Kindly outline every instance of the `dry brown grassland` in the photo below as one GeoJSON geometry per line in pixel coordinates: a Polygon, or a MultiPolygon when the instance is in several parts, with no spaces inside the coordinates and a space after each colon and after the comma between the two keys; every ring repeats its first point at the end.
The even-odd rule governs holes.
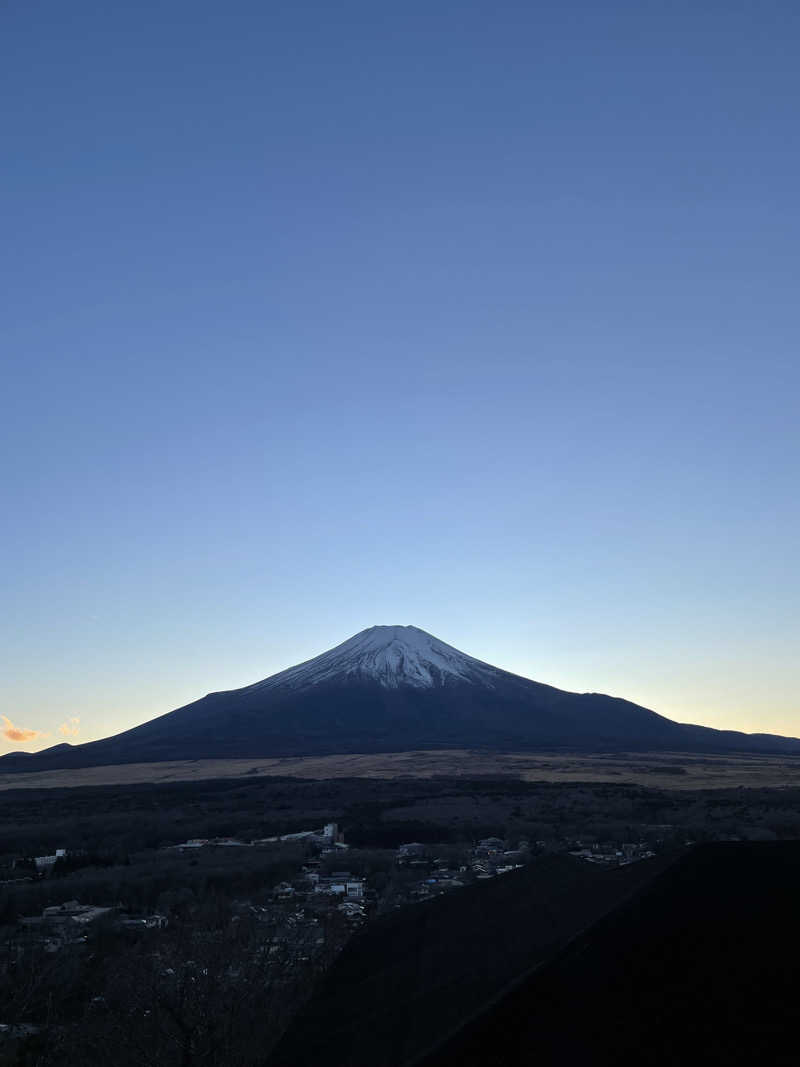
{"type": "Polygon", "coordinates": [[[0,775],[0,790],[187,781],[246,776],[282,776],[317,779],[364,777],[373,778],[503,775],[533,782],[609,782],[685,790],[711,788],[800,786],[800,757],[733,754],[691,755],[684,753],[620,753],[591,755],[576,753],[492,753],[464,750],[444,750],[266,759],[213,759],[134,764],[0,775]]]}

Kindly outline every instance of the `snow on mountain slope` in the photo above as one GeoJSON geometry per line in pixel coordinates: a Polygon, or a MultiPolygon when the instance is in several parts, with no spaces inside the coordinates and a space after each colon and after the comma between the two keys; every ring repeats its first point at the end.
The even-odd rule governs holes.
{"type": "Polygon", "coordinates": [[[453,681],[467,682],[491,689],[499,673],[498,669],[464,654],[415,626],[375,626],[363,631],[327,652],[248,687],[249,691],[284,688],[295,690],[337,679],[355,681],[377,681],[382,687],[392,689],[407,686],[423,689],[439,687],[453,681]]]}
{"type": "Polygon", "coordinates": [[[3,771],[27,771],[190,759],[303,756],[447,749],[488,749],[507,752],[540,750],[750,752],[800,752],[800,740],[746,735],[677,723],[630,702],[600,694],[566,692],[491,666],[412,626],[374,626],[314,658],[244,688],[213,693],[117,735],[77,746],[63,745],[34,754],[20,753],[2,757],[3,771]]]}

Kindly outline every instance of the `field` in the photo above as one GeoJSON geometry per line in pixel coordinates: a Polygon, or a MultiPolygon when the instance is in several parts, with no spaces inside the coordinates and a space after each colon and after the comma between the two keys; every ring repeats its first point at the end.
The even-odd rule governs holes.
{"type": "Polygon", "coordinates": [[[200,781],[218,778],[288,777],[310,779],[366,778],[508,777],[528,782],[599,783],[630,784],[682,790],[800,786],[800,757],[735,754],[637,753],[614,753],[594,755],[579,753],[496,753],[462,750],[443,750],[374,754],[356,754],[300,758],[198,760],[134,764],[30,773],[0,774],[0,790],[29,788],[33,789],[200,781]]]}

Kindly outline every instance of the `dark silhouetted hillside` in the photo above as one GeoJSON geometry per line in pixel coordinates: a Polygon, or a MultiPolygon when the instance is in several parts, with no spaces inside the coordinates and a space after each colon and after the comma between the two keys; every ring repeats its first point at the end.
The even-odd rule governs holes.
{"type": "Polygon", "coordinates": [[[401,1067],[433,1046],[507,986],[649,880],[668,860],[647,861],[607,872],[565,856],[544,857],[522,869],[403,910],[375,922],[349,944],[306,1009],[293,1025],[269,1062],[270,1067],[302,1067],[323,1061],[327,1067],[401,1067]]]}
{"type": "Polygon", "coordinates": [[[604,1067],[672,1067],[689,1063],[743,1067],[794,1067],[800,1059],[797,1047],[797,973],[800,956],[800,842],[726,843],[697,846],[621,907],[574,941],[560,956],[542,968],[423,1063],[425,1067],[511,1067],[531,1063],[546,1067],[577,1064],[604,1067]]]}

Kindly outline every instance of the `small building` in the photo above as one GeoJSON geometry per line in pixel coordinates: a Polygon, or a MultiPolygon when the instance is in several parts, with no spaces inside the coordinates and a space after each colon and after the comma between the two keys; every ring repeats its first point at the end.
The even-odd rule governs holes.
{"type": "Polygon", "coordinates": [[[365,915],[363,906],[357,902],[345,900],[337,906],[337,910],[342,913],[348,919],[354,921],[360,921],[364,919],[365,915]]]}
{"type": "Polygon", "coordinates": [[[18,922],[24,927],[37,928],[69,938],[70,934],[85,929],[99,920],[112,914],[115,908],[81,904],[75,899],[59,905],[46,907],[41,915],[21,917],[18,922]]]}
{"type": "Polygon", "coordinates": [[[188,850],[198,849],[206,846],[210,843],[208,839],[203,839],[197,838],[195,839],[189,839],[185,842],[174,846],[168,846],[176,849],[182,852],[188,850]]]}
{"type": "Polygon", "coordinates": [[[398,859],[405,859],[418,858],[424,855],[427,849],[425,844],[418,842],[412,842],[402,845],[398,848],[397,853],[398,859]]]}
{"type": "Polygon", "coordinates": [[[47,907],[43,910],[42,917],[45,923],[65,924],[66,925],[73,924],[84,927],[113,912],[115,908],[80,904],[76,899],[60,905],[47,907]]]}
{"type": "Polygon", "coordinates": [[[139,917],[125,915],[119,918],[119,926],[124,929],[134,930],[157,929],[165,929],[168,925],[168,918],[160,913],[155,913],[151,915],[139,917]]]}
{"type": "Polygon", "coordinates": [[[40,856],[34,858],[34,863],[37,871],[42,872],[46,871],[52,868],[58,859],[66,857],[67,853],[66,849],[57,849],[55,853],[51,855],[40,856]]]}
{"type": "Polygon", "coordinates": [[[484,851],[491,855],[495,853],[501,853],[506,850],[507,846],[505,841],[496,837],[491,837],[479,841],[476,851],[484,851]]]}

